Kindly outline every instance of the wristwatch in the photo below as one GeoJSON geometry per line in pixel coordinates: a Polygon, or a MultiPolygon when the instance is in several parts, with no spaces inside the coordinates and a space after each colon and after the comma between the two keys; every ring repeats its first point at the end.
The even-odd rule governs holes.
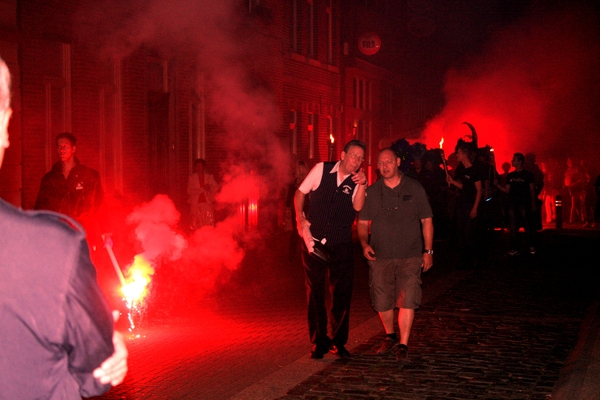
{"type": "Polygon", "coordinates": [[[426,249],[422,252],[430,255],[433,255],[434,251],[431,249],[426,249]]]}

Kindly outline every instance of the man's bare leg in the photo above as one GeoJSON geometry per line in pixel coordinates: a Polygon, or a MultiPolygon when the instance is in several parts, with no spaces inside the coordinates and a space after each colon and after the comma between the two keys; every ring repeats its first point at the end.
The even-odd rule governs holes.
{"type": "Polygon", "coordinates": [[[378,313],[378,314],[386,332],[386,337],[383,342],[379,350],[377,350],[377,354],[384,354],[388,353],[397,347],[398,343],[397,335],[394,330],[394,325],[395,309],[390,310],[378,313]]]}
{"type": "Polygon", "coordinates": [[[386,311],[382,312],[378,312],[380,318],[386,332],[386,334],[393,334],[395,333],[394,328],[394,309],[393,309],[386,311]]]}
{"type": "Polygon", "coordinates": [[[408,341],[410,336],[412,325],[414,318],[414,309],[400,308],[398,318],[398,323],[400,331],[400,343],[397,350],[396,355],[396,360],[404,362],[408,360],[408,341]]]}
{"type": "Polygon", "coordinates": [[[414,309],[400,308],[398,318],[398,323],[400,331],[400,344],[403,344],[407,346],[411,331],[412,325],[414,318],[414,309]]]}

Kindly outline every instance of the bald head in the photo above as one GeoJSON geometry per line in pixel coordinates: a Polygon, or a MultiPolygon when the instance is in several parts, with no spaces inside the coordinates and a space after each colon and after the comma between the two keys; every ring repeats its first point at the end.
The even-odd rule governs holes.
{"type": "Polygon", "coordinates": [[[394,180],[398,178],[399,174],[399,168],[401,163],[401,159],[398,156],[395,151],[390,148],[385,148],[380,151],[378,159],[378,167],[381,176],[386,180],[394,180]]]}

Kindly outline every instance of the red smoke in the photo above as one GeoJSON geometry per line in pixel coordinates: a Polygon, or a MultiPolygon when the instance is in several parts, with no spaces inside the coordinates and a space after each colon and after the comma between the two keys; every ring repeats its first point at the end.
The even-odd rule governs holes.
{"type": "Polygon", "coordinates": [[[183,251],[187,246],[186,241],[182,235],[174,230],[181,216],[171,199],[165,195],[160,194],[155,196],[153,200],[135,208],[133,212],[127,217],[127,223],[136,226],[135,230],[136,236],[144,250],[144,256],[148,261],[153,262],[159,257],[173,261],[178,260],[181,256],[183,251]]]}
{"type": "Polygon", "coordinates": [[[231,272],[239,268],[245,254],[241,245],[248,240],[244,225],[234,216],[216,224],[216,227],[206,226],[196,231],[189,237],[178,231],[177,226],[180,216],[171,199],[164,195],[156,195],[153,200],[137,207],[127,218],[127,222],[135,227],[136,236],[145,256],[152,264],[156,271],[150,287],[149,303],[154,311],[171,312],[175,309],[182,310],[197,303],[202,298],[213,291],[218,283],[228,278],[231,272]]]}
{"type": "Polygon", "coordinates": [[[600,84],[596,74],[599,69],[599,30],[595,12],[582,7],[551,12],[532,11],[531,16],[502,31],[490,45],[484,55],[474,59],[466,69],[449,71],[446,78],[445,92],[447,102],[442,112],[428,123],[422,140],[430,147],[437,147],[442,135],[445,139],[446,155],[451,153],[458,138],[471,133],[463,121],[470,122],[477,130],[480,147],[488,144],[495,148],[498,165],[511,159],[513,152],[534,153],[540,156],[555,156],[565,158],[569,154],[592,158],[592,150],[600,145],[597,132],[600,84]]]}

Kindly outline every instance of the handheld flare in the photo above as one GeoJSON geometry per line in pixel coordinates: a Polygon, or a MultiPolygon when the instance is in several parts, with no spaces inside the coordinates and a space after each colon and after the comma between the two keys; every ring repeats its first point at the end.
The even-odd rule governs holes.
{"type": "Polygon", "coordinates": [[[112,248],[113,244],[110,233],[102,235],[104,243],[104,247],[105,247],[110,258],[116,273],[122,286],[126,284],[126,282],[123,274],[117,260],[115,256],[112,248]]]}

